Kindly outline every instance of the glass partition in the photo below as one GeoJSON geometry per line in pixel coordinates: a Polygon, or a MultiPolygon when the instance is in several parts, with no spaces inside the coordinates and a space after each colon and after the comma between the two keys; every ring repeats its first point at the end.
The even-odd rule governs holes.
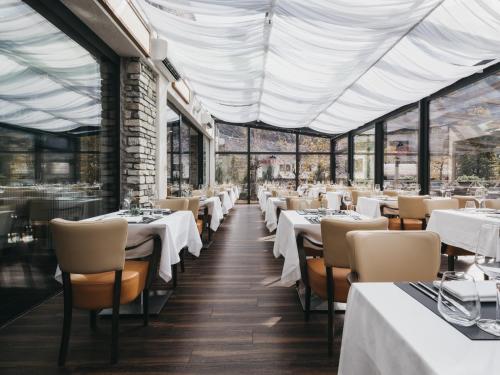
{"type": "Polygon", "coordinates": [[[300,154],[299,172],[300,170],[299,179],[300,183],[325,183],[330,181],[330,155],[308,154],[300,154]]]}
{"type": "Polygon", "coordinates": [[[335,183],[340,183],[347,184],[349,179],[348,162],[349,157],[348,153],[349,149],[349,145],[348,136],[344,136],[335,140],[334,144],[335,164],[335,183]]]}
{"type": "Polygon", "coordinates": [[[257,185],[265,183],[272,183],[286,188],[295,189],[296,171],[296,155],[294,154],[289,155],[279,154],[253,154],[250,159],[250,180],[251,196],[256,198],[257,185]]]}
{"type": "Polygon", "coordinates": [[[470,186],[477,182],[493,188],[500,181],[500,107],[499,103],[500,85],[500,73],[498,72],[463,88],[459,89],[430,101],[430,190],[436,192],[442,183],[455,183],[455,194],[468,194],[470,186]]]}
{"type": "Polygon", "coordinates": [[[250,128],[250,152],[296,152],[296,136],[295,134],[282,131],[267,130],[255,128],[250,128]]]}
{"type": "Polygon", "coordinates": [[[246,200],[248,197],[248,156],[245,154],[216,154],[215,177],[216,184],[228,184],[230,183],[238,185],[240,193],[240,200],[246,200]]]}
{"type": "Polygon", "coordinates": [[[418,175],[419,126],[419,119],[420,113],[418,107],[390,119],[385,122],[384,127],[384,181],[388,181],[392,183],[417,183],[418,175]]]}
{"type": "Polygon", "coordinates": [[[374,180],[375,158],[375,127],[370,128],[354,135],[354,182],[364,184],[373,184],[374,180]]]}

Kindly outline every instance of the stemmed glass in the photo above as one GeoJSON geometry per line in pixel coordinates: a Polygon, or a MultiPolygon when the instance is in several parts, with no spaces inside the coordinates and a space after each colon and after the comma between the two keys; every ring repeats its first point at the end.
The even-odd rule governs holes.
{"type": "Polygon", "coordinates": [[[346,206],[346,207],[349,212],[352,202],[352,197],[350,192],[348,191],[346,191],[343,196],[343,201],[346,206]]]}
{"type": "Polygon", "coordinates": [[[477,323],[479,328],[495,336],[500,336],[500,239],[500,224],[483,224],[479,232],[476,248],[475,261],[475,265],[486,275],[491,279],[496,280],[496,312],[495,319],[480,319],[477,323]]]}
{"type": "Polygon", "coordinates": [[[486,197],[487,193],[486,188],[482,187],[480,187],[476,189],[474,195],[479,204],[479,208],[481,208],[483,207],[483,203],[486,197]]]}
{"type": "Polygon", "coordinates": [[[440,192],[442,197],[444,197],[445,193],[447,189],[447,184],[443,182],[440,186],[439,189],[440,192]]]}

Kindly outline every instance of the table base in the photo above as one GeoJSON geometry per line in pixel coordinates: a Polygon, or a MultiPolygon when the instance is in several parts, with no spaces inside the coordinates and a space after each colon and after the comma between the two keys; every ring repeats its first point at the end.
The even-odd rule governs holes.
{"type": "MultiPolygon", "coordinates": [[[[311,297],[310,312],[328,312],[328,306],[327,301],[323,300],[317,296],[313,293],[311,293],[311,297]]],[[[305,312],[305,286],[301,280],[296,288],[302,308],[305,312]]],[[[346,307],[346,303],[334,302],[334,311],[345,311],[346,307]]]]}
{"type": "MultiPolygon", "coordinates": [[[[173,290],[155,290],[149,292],[149,315],[159,315],[165,305],[172,294],[173,294],[173,290]]],[[[120,307],[120,316],[137,317],[143,315],[143,309],[142,300],[141,296],[135,300],[128,304],[122,305],[120,307]]],[[[112,308],[104,309],[99,313],[99,316],[104,317],[112,317],[112,308]]]]}

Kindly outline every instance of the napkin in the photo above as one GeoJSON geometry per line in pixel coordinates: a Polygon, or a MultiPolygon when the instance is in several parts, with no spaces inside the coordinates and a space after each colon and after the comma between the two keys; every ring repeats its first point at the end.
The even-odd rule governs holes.
{"type": "Polygon", "coordinates": [[[143,219],[143,217],[141,216],[125,216],[124,218],[126,219],[128,223],[141,223],[143,219]]]}
{"type": "MultiPolygon", "coordinates": [[[[444,283],[444,288],[451,294],[463,301],[467,301],[471,300],[473,296],[470,293],[470,286],[466,286],[465,282],[466,283],[471,283],[468,281],[449,281],[444,283]]],[[[482,302],[496,302],[496,280],[489,280],[487,281],[480,281],[476,282],[476,286],[481,303],[482,302]]],[[[432,282],[434,286],[439,289],[441,282],[440,280],[432,282]]]]}

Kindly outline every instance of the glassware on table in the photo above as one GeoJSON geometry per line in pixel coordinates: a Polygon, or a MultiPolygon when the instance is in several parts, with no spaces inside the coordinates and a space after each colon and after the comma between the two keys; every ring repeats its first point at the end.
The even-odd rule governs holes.
{"type": "Polygon", "coordinates": [[[475,210],[476,206],[474,201],[470,200],[471,201],[467,201],[466,200],[464,209],[467,211],[471,211],[475,210]]]}
{"type": "Polygon", "coordinates": [[[380,184],[375,184],[374,187],[374,191],[375,195],[379,195],[381,191],[380,184]]]}
{"type": "Polygon", "coordinates": [[[483,202],[485,201],[487,194],[486,188],[482,187],[478,187],[475,191],[474,194],[475,198],[478,202],[479,204],[479,208],[482,208],[483,206],[483,202]]]}
{"type": "Polygon", "coordinates": [[[480,309],[481,309],[479,296],[474,278],[464,272],[446,271],[443,274],[438,293],[438,310],[444,319],[451,323],[463,326],[471,326],[477,323],[480,318],[480,309]],[[455,291],[460,290],[460,295],[455,291]]]}
{"type": "Polygon", "coordinates": [[[479,232],[476,246],[475,265],[486,275],[491,279],[496,279],[496,314],[495,319],[480,319],[477,323],[479,328],[495,336],[500,336],[500,224],[483,224],[479,232]]]}
{"type": "Polygon", "coordinates": [[[348,191],[346,191],[343,196],[343,201],[346,206],[346,209],[349,211],[352,203],[352,197],[350,192],[348,191]]]}

